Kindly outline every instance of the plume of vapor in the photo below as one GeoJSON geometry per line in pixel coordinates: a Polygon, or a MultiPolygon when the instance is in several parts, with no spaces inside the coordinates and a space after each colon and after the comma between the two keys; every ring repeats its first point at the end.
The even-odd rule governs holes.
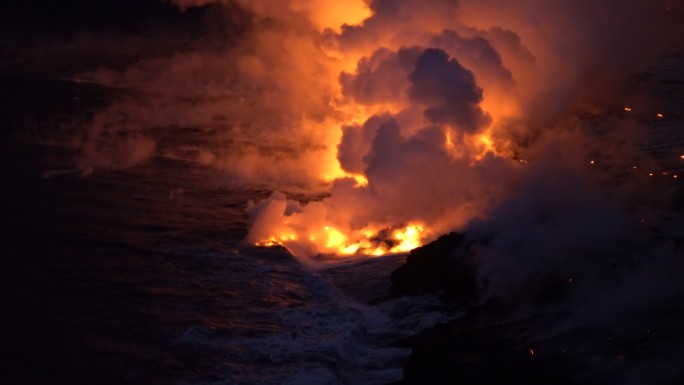
{"type": "MultiPolygon", "coordinates": [[[[329,226],[353,241],[364,228],[379,231],[417,223],[427,227],[425,241],[445,231],[487,227],[502,229],[528,219],[528,211],[549,212],[539,217],[558,217],[558,228],[543,225],[537,230],[568,233],[598,212],[608,229],[622,220],[585,171],[587,158],[598,146],[579,132],[573,113],[600,97],[610,97],[611,84],[652,52],[661,30],[657,24],[659,7],[651,1],[540,1],[455,1],[379,0],[350,2],[343,7],[332,1],[232,1],[176,0],[172,2],[183,10],[210,5],[232,21],[228,8],[238,6],[249,21],[243,35],[227,43],[198,41],[171,54],[148,58],[121,69],[103,69],[80,75],[81,79],[135,90],[134,97],[122,98],[95,115],[84,141],[85,165],[136,164],[150,158],[152,153],[217,168],[245,183],[268,183],[284,190],[295,186],[328,190],[330,197],[309,203],[289,201],[280,193],[252,206],[250,242],[288,233],[289,248],[304,258],[335,251],[310,239],[329,226]],[[131,162],[102,160],[124,152],[110,150],[119,136],[142,141],[130,152],[131,162]],[[179,139],[188,127],[202,132],[204,140],[190,144],[179,139]],[[558,199],[534,199],[546,191],[554,191],[558,199]],[[564,198],[572,187],[579,190],[575,198],[564,198]],[[522,207],[517,215],[510,214],[509,205],[522,207]]],[[[608,243],[615,237],[602,234],[608,243]]]]}

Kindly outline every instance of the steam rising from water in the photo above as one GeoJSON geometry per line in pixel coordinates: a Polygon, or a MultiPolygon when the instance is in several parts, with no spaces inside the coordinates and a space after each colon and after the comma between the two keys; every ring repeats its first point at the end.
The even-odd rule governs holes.
{"type": "MultiPolygon", "coordinates": [[[[283,244],[304,258],[321,253],[378,253],[403,250],[394,248],[400,240],[391,232],[409,225],[421,230],[415,234],[418,244],[448,230],[462,229],[474,220],[487,218],[498,204],[520,191],[521,184],[547,177],[545,167],[526,167],[532,153],[534,163],[552,164],[554,172],[564,176],[589,155],[579,146],[547,138],[574,128],[563,121],[594,94],[593,88],[621,75],[633,58],[624,45],[639,47],[644,36],[629,36],[627,25],[639,24],[656,9],[645,4],[632,4],[614,16],[615,2],[558,3],[553,6],[535,0],[512,6],[499,2],[438,1],[427,6],[421,1],[373,1],[369,3],[371,15],[359,24],[342,26],[340,32],[324,31],[323,51],[340,59],[340,95],[334,104],[336,111],[351,115],[341,117],[342,136],[337,147],[337,160],[348,177],[363,175],[363,179],[338,177],[332,184],[330,198],[289,210],[280,195],[259,203],[250,211],[255,225],[248,239],[283,244]],[[533,150],[541,143],[549,147],[542,151],[533,150]],[[321,228],[333,230],[319,234],[321,228]]],[[[582,140],[566,134],[565,139],[582,140]]]]}
{"type": "MultiPolygon", "coordinates": [[[[281,243],[298,256],[307,259],[320,254],[377,254],[406,251],[445,232],[465,228],[511,210],[500,205],[525,205],[521,194],[550,194],[542,186],[550,185],[557,198],[534,202],[547,205],[540,211],[589,210],[581,222],[598,216],[612,222],[612,208],[593,210],[603,198],[586,171],[590,152],[604,146],[582,132],[573,114],[600,98],[611,97],[611,84],[631,69],[636,60],[647,56],[659,31],[655,26],[660,6],[651,1],[539,1],[412,0],[332,1],[241,1],[175,0],[181,9],[218,3],[227,15],[237,6],[249,15],[249,29],[232,44],[197,43],[172,55],[146,59],[121,71],[101,70],[82,75],[83,79],[137,89],[136,98],[123,98],[95,116],[90,134],[82,145],[87,149],[83,167],[131,166],[150,157],[152,152],[221,169],[243,183],[264,183],[278,190],[328,191],[328,198],[307,203],[290,200],[278,191],[265,201],[253,203],[249,211],[253,225],[247,241],[263,244],[281,243]],[[208,143],[156,146],[149,128],[196,127],[210,139],[208,143]],[[122,135],[132,157],[108,162],[107,157],[128,153],[115,150],[122,135]]],[[[614,148],[622,156],[632,148],[614,148]]]]}

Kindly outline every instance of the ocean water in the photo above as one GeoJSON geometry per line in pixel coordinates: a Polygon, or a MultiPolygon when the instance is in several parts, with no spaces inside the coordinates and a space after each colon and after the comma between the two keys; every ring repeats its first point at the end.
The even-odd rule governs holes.
{"type": "MultiPolygon", "coordinates": [[[[369,305],[386,294],[390,273],[404,261],[402,255],[371,259],[350,259],[313,271],[283,249],[254,247],[241,242],[248,228],[245,210],[248,201],[268,197],[271,189],[237,182],[225,173],[186,160],[164,156],[161,147],[149,161],[129,168],[84,170],[73,168],[78,151],[21,140],[3,141],[3,175],[8,182],[2,190],[3,212],[3,334],[4,377],[12,384],[387,384],[401,379],[403,365],[411,351],[396,342],[430,326],[454,317],[458,310],[445,308],[435,297],[406,297],[369,305]]],[[[182,132],[175,132],[175,140],[182,140],[182,132]]]]}

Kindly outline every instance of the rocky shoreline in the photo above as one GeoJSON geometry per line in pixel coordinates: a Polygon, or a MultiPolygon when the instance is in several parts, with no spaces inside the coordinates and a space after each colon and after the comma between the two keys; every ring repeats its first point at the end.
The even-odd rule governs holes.
{"type": "MultiPolygon", "coordinates": [[[[572,322],[575,317],[572,306],[577,300],[572,279],[559,284],[551,275],[541,278],[526,295],[536,297],[536,301],[516,301],[513,297],[489,298],[483,301],[478,295],[477,271],[471,251],[473,244],[462,234],[450,233],[410,253],[405,264],[392,274],[391,297],[439,292],[443,301],[462,305],[465,310],[463,316],[426,330],[397,344],[412,348],[412,353],[404,368],[404,379],[398,384],[464,384],[468,385],[509,384],[675,384],[684,379],[684,356],[679,353],[684,341],[684,307],[673,297],[658,303],[646,304],[600,324],[572,322]]],[[[581,275],[573,279],[583,279],[581,275]]]]}

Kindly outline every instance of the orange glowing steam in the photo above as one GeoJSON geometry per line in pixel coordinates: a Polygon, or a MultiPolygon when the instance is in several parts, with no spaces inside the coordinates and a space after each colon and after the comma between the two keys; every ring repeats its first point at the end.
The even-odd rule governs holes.
{"type": "MultiPolygon", "coordinates": [[[[393,220],[370,223],[360,228],[350,225],[344,213],[330,214],[334,207],[321,209],[328,204],[319,202],[294,213],[286,213],[285,203],[279,201],[274,203],[279,214],[255,226],[259,229],[252,232],[248,238],[260,246],[282,245],[296,255],[360,255],[377,256],[386,254],[407,252],[429,241],[434,229],[429,228],[423,220],[393,220]]],[[[314,167],[320,170],[320,180],[330,184],[343,179],[354,180],[354,189],[372,189],[368,176],[361,172],[349,172],[343,168],[337,158],[337,150],[343,135],[342,127],[361,126],[372,117],[384,114],[407,117],[415,128],[425,123],[417,120],[425,119],[411,110],[408,101],[398,93],[395,99],[365,103],[343,95],[339,77],[343,72],[355,77],[359,75],[359,64],[363,58],[369,58],[381,44],[391,49],[399,49],[405,44],[424,44],[424,39],[418,35],[414,41],[401,42],[392,37],[393,31],[378,34],[376,44],[360,44],[353,48],[345,50],[334,44],[322,44],[321,49],[330,60],[325,64],[331,67],[319,74],[318,84],[324,84],[336,95],[328,102],[336,113],[336,118],[317,123],[311,123],[316,131],[328,133],[324,137],[325,154],[314,167]]],[[[442,127],[444,137],[443,150],[456,161],[471,164],[477,163],[488,154],[507,157],[506,144],[496,140],[497,123],[517,115],[519,111],[519,101],[496,88],[487,91],[486,97],[480,104],[492,121],[487,126],[474,132],[459,132],[457,128],[447,124],[442,127]]],[[[358,0],[343,4],[330,0],[313,1],[293,0],[289,3],[292,10],[306,15],[314,27],[321,31],[328,29],[340,34],[343,25],[360,25],[372,15],[365,1],[358,0]]],[[[451,19],[436,13],[419,16],[416,20],[427,17],[436,20],[432,33],[438,33],[451,19]]],[[[411,135],[416,132],[408,130],[402,135],[411,135]]],[[[422,29],[428,20],[420,20],[422,29]]]]}
{"type": "MultiPolygon", "coordinates": [[[[574,98],[549,99],[556,93],[571,97],[584,70],[575,72],[565,57],[552,47],[579,47],[575,40],[585,38],[584,34],[565,36],[567,30],[551,22],[531,29],[525,12],[518,12],[515,5],[502,5],[511,15],[480,2],[439,1],[427,3],[414,0],[397,2],[313,0],[291,0],[280,2],[239,0],[264,16],[277,19],[288,9],[282,23],[294,22],[292,41],[281,48],[293,57],[282,64],[289,70],[276,80],[291,79],[282,89],[298,91],[292,99],[310,101],[312,113],[293,102],[292,113],[300,117],[321,149],[315,161],[300,163],[304,173],[315,174],[318,183],[325,183],[330,194],[326,198],[305,203],[287,199],[285,193],[252,205],[248,211],[253,225],[247,240],[260,245],[283,245],[296,256],[337,255],[378,255],[407,252],[429,241],[440,232],[458,230],[472,220],[485,217],[492,206],[509,192],[508,172],[530,169],[527,159],[520,158],[528,116],[537,127],[545,127],[561,111],[571,110],[554,105],[574,98]]],[[[565,6],[546,9],[554,21],[567,25],[565,6]]],[[[575,50],[579,58],[592,56],[575,50]]],[[[280,30],[271,37],[276,39],[283,34],[280,30]]],[[[256,79],[270,74],[266,69],[256,79]]],[[[626,113],[633,107],[622,107],[626,113]]]]}
{"type": "Polygon", "coordinates": [[[370,11],[364,1],[360,0],[349,0],[342,2],[335,0],[320,0],[316,1],[304,0],[291,0],[291,6],[293,10],[304,12],[310,15],[310,19],[315,26],[321,30],[328,28],[338,32],[343,24],[352,25],[357,24],[370,16],[370,11]]]}

